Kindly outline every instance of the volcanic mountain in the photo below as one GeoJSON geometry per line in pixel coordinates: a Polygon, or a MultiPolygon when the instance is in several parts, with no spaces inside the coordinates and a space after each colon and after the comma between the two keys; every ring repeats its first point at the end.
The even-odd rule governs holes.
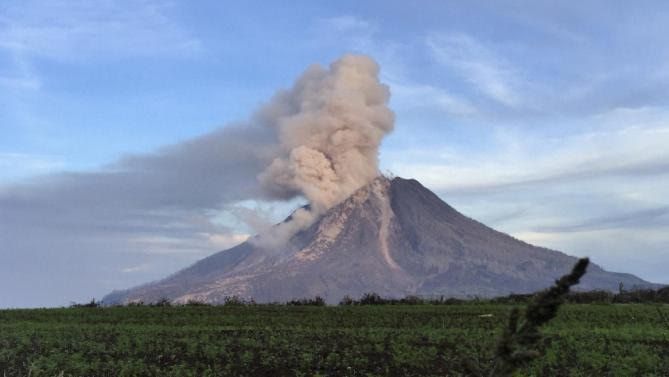
{"type": "MultiPolygon", "coordinates": [[[[330,303],[335,303],[345,296],[358,297],[364,293],[373,292],[390,297],[403,297],[407,295],[463,297],[480,296],[484,297],[533,292],[548,286],[557,278],[570,270],[577,259],[560,252],[531,245],[499,232],[461,214],[415,180],[380,177],[328,211],[310,226],[294,235],[282,246],[269,247],[255,238],[230,249],[209,256],[163,280],[124,291],[115,291],[103,299],[105,303],[152,302],[165,298],[176,302],[199,301],[219,304],[228,296],[251,298],[258,302],[271,302],[320,296],[330,303]]],[[[617,290],[621,282],[627,287],[652,285],[630,274],[607,272],[595,264],[591,264],[578,289],[617,290]]]]}

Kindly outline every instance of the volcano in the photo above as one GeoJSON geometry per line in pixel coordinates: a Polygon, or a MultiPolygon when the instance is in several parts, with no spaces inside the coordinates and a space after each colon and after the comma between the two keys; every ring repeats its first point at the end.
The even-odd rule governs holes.
{"type": "MultiPolygon", "coordinates": [[[[415,180],[379,177],[328,211],[310,226],[294,235],[281,246],[268,247],[256,237],[230,249],[216,253],[162,280],[125,291],[115,291],[103,299],[104,303],[154,302],[164,298],[182,304],[191,300],[210,303],[221,303],[228,297],[252,298],[257,302],[282,302],[298,298],[322,297],[329,303],[336,303],[345,296],[358,297],[365,293],[374,292],[386,297],[403,297],[409,295],[459,297],[486,297],[533,292],[545,288],[571,269],[577,259],[561,252],[534,246],[497,231],[461,214],[415,180]]],[[[647,287],[653,285],[631,274],[608,272],[591,262],[588,272],[577,289],[616,291],[621,283],[628,287],[647,287]]]]}

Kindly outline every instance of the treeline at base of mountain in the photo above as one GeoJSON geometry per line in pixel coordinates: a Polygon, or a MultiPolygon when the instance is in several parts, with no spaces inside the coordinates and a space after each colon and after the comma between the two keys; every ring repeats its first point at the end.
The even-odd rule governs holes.
{"type": "MultiPolygon", "coordinates": [[[[506,296],[491,298],[483,298],[474,296],[469,298],[455,298],[442,296],[436,297],[408,296],[401,298],[383,297],[377,293],[369,292],[356,299],[348,296],[343,298],[338,305],[342,306],[351,305],[450,305],[480,303],[485,304],[492,304],[496,303],[505,304],[522,304],[527,303],[535,297],[537,293],[529,294],[510,294],[506,296]]],[[[657,289],[632,289],[628,290],[621,284],[618,292],[613,292],[601,290],[569,292],[565,297],[565,302],[575,304],[604,304],[627,303],[662,303],[669,304],[669,286],[657,289]]],[[[230,296],[225,298],[223,305],[258,305],[269,306],[273,305],[296,306],[325,306],[327,302],[321,297],[295,299],[285,302],[263,303],[256,303],[253,299],[236,296],[230,296]]],[[[137,301],[122,305],[110,305],[114,306],[154,306],[158,307],[171,306],[218,306],[222,304],[212,304],[196,300],[191,300],[185,303],[176,303],[164,298],[154,302],[137,301]]],[[[99,307],[108,306],[103,302],[94,299],[86,303],[72,303],[70,307],[99,307]]]]}
{"type": "Polygon", "coordinates": [[[260,304],[232,296],[217,306],[194,301],[176,305],[165,298],[148,304],[137,302],[126,306],[99,308],[102,303],[74,304],[75,308],[0,310],[0,375],[121,376],[155,375],[168,376],[259,376],[332,375],[439,376],[448,375],[484,377],[593,375],[598,376],[664,376],[669,369],[669,305],[656,303],[646,304],[562,305],[566,302],[634,302],[667,300],[669,289],[626,291],[622,285],[617,294],[606,292],[570,292],[585,274],[589,261],[581,258],[571,272],[557,280],[554,285],[533,295],[510,295],[503,298],[462,300],[412,297],[389,300],[371,292],[328,307],[324,298],[293,300],[279,304],[260,304]]]}

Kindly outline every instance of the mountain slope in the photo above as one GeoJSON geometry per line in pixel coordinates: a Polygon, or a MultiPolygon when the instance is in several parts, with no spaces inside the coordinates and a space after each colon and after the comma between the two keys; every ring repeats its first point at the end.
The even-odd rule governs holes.
{"type": "MultiPolygon", "coordinates": [[[[396,297],[414,294],[426,296],[441,295],[458,297],[473,296],[491,296],[532,292],[550,285],[555,279],[570,270],[577,259],[560,252],[533,246],[494,230],[459,213],[415,180],[378,178],[329,211],[311,226],[293,236],[285,246],[268,249],[255,239],[210,256],[163,280],[126,291],[112,293],[103,299],[108,303],[139,301],[150,302],[165,298],[180,302],[194,300],[218,303],[233,295],[252,298],[259,302],[280,301],[320,295],[333,304],[346,295],[355,297],[367,292],[396,297]]],[[[629,287],[650,285],[633,275],[607,272],[592,263],[579,288],[617,290],[620,282],[629,287]]]]}

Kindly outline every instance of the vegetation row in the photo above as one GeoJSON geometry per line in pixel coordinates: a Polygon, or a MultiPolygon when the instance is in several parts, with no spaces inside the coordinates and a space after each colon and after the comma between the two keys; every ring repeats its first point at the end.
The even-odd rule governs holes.
{"type": "MultiPolygon", "coordinates": [[[[356,299],[346,295],[337,305],[343,306],[358,305],[440,305],[483,304],[525,304],[530,302],[537,294],[511,294],[506,296],[491,298],[472,297],[468,298],[455,298],[443,296],[435,297],[407,296],[403,298],[384,297],[374,292],[369,292],[356,299]]],[[[605,304],[626,303],[669,304],[669,286],[657,289],[639,289],[627,290],[621,285],[617,293],[602,290],[586,291],[575,291],[567,293],[564,297],[564,302],[572,304],[605,304]]],[[[323,297],[317,296],[310,298],[294,299],[286,302],[258,303],[253,300],[237,296],[224,297],[223,305],[265,305],[306,306],[325,306],[326,302],[323,297]]],[[[218,305],[196,300],[190,300],[184,304],[176,304],[165,298],[152,302],[135,301],[125,304],[125,306],[148,306],[152,307],[175,306],[211,306],[218,305]]],[[[72,303],[70,307],[100,307],[105,306],[104,302],[93,299],[86,303],[72,303]]]]}

